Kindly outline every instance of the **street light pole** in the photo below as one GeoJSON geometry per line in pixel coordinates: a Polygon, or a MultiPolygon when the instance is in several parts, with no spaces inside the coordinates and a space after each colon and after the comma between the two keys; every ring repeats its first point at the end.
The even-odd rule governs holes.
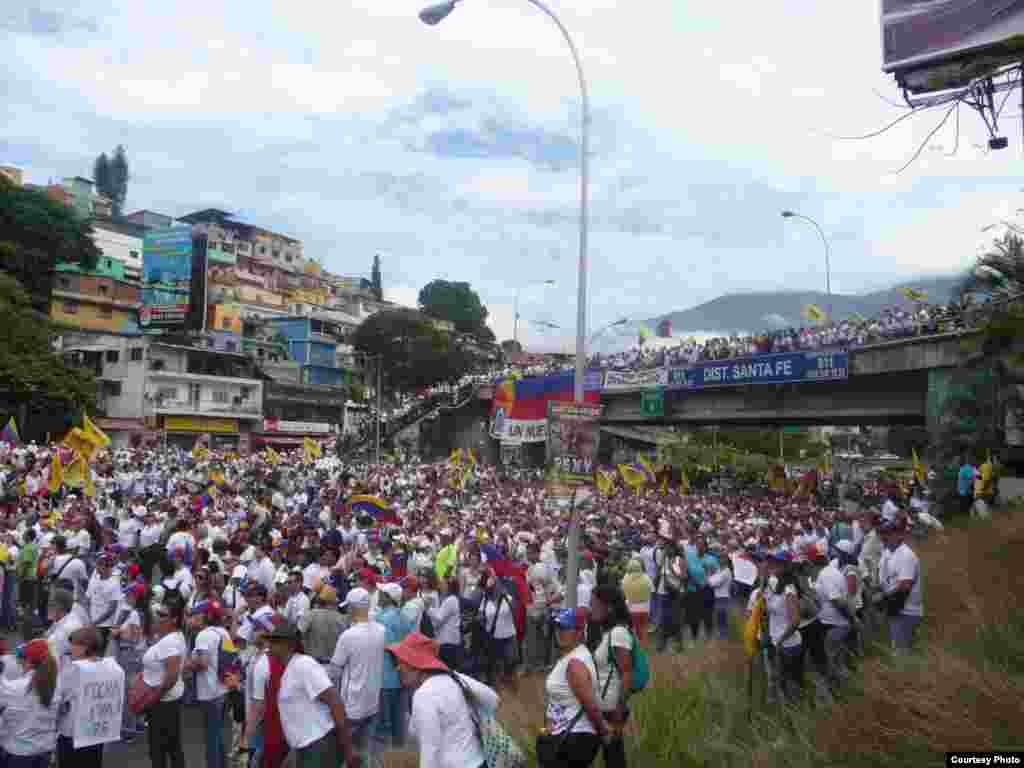
{"type": "Polygon", "coordinates": [[[375,454],[376,458],[375,463],[379,466],[381,462],[381,429],[382,407],[382,371],[383,355],[377,354],[377,374],[376,397],[377,402],[376,411],[376,423],[375,454]]]}
{"type": "Polygon", "coordinates": [[[820,225],[812,218],[802,214],[789,210],[783,210],[780,215],[784,218],[798,218],[809,222],[817,231],[820,237],[824,247],[825,264],[826,274],[826,291],[828,298],[828,312],[829,318],[831,321],[832,303],[832,297],[830,285],[830,248],[829,243],[820,225]]]}
{"type": "MultiPolygon", "coordinates": [[[[587,248],[588,228],[589,161],[588,157],[590,110],[587,84],[576,46],[568,31],[556,14],[540,0],[527,0],[549,17],[558,28],[570,51],[577,74],[581,97],[581,120],[579,160],[580,164],[579,247],[578,270],[576,357],[574,393],[575,402],[584,403],[584,385],[586,366],[586,327],[588,254],[587,248]]],[[[577,593],[580,531],[575,510],[571,518],[567,545],[568,551],[567,574],[567,598],[568,608],[577,608],[577,593]]],[[[427,25],[436,25],[452,12],[459,0],[448,0],[424,9],[418,16],[427,25]]]]}
{"type": "Polygon", "coordinates": [[[556,281],[549,279],[548,280],[534,281],[517,287],[515,295],[514,308],[514,329],[513,340],[518,346],[518,328],[520,317],[519,309],[520,295],[523,288],[534,285],[553,285],[556,281]]]}

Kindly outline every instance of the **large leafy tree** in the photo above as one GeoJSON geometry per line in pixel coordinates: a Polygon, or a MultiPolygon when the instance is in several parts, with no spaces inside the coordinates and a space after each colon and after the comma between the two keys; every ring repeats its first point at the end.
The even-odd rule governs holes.
{"type": "Polygon", "coordinates": [[[76,218],[71,209],[42,192],[22,188],[0,175],[0,270],[13,275],[30,295],[33,309],[48,315],[52,284],[52,270],[58,263],[76,263],[86,270],[95,269],[100,252],[93,240],[91,225],[76,218]]]}
{"type": "Polygon", "coordinates": [[[41,410],[55,403],[63,404],[69,412],[81,409],[92,411],[95,407],[96,383],[90,372],[66,366],[62,358],[52,351],[53,329],[48,317],[33,308],[30,297],[17,280],[9,275],[0,273],[0,326],[6,330],[0,337],[0,391],[4,400],[12,403],[29,404],[32,409],[41,410]]]}
{"type": "Polygon", "coordinates": [[[468,282],[460,282],[437,279],[427,284],[419,293],[418,302],[423,312],[432,317],[452,322],[458,331],[485,337],[485,330],[489,335],[488,340],[493,340],[493,334],[486,325],[488,310],[482,303],[479,296],[468,282]]]}
{"type": "Polygon", "coordinates": [[[127,186],[130,175],[126,152],[123,145],[118,145],[110,157],[105,153],[101,153],[94,162],[93,181],[98,192],[108,197],[111,201],[114,218],[118,218],[122,215],[127,193],[127,186]]]}
{"type": "Polygon", "coordinates": [[[379,355],[383,361],[382,374],[387,388],[409,389],[431,385],[441,381],[456,379],[468,370],[471,362],[465,354],[449,341],[448,337],[434,328],[429,317],[413,309],[397,309],[378,312],[365,320],[354,333],[352,343],[356,350],[367,355],[379,355]]]}

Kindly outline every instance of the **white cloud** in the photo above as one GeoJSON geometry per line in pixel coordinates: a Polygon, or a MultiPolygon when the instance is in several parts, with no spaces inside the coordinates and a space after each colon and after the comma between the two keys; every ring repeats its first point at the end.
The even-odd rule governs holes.
{"type": "Polygon", "coordinates": [[[414,308],[418,308],[418,301],[419,289],[414,287],[403,285],[396,285],[394,286],[386,286],[383,291],[385,299],[405,307],[414,308]]]}

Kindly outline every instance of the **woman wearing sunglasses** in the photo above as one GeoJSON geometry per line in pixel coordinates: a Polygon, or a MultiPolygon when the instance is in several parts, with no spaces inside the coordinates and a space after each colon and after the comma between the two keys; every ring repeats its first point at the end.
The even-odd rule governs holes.
{"type": "Polygon", "coordinates": [[[150,756],[153,768],[185,768],[181,734],[183,685],[181,673],[183,661],[187,655],[187,648],[182,630],[183,604],[175,599],[155,607],[153,617],[153,627],[156,641],[142,657],[143,679],[146,685],[160,688],[162,698],[147,711],[150,721],[148,731],[150,756]]]}
{"type": "Polygon", "coordinates": [[[57,694],[57,662],[51,654],[47,640],[37,639],[16,648],[15,656],[25,674],[14,680],[0,679],[0,763],[7,768],[48,768],[57,741],[57,714],[59,702],[57,694]]]}

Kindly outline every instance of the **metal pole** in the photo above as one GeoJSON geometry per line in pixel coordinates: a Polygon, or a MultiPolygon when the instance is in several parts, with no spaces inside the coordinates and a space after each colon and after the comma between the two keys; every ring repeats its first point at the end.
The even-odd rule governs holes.
{"type": "MultiPolygon", "coordinates": [[[[576,357],[574,398],[577,403],[584,402],[584,384],[586,365],[587,268],[588,200],[589,166],[588,151],[590,114],[587,84],[576,47],[568,31],[556,15],[540,0],[527,0],[546,14],[559,29],[569,48],[577,73],[581,95],[580,172],[579,251],[577,313],[576,357]]],[[[580,530],[574,509],[571,517],[567,545],[568,552],[567,565],[567,607],[573,609],[577,608],[577,586],[578,582],[580,530]]]]}
{"type": "Polygon", "coordinates": [[[518,345],[518,335],[519,313],[519,308],[520,288],[517,288],[515,296],[514,307],[514,328],[513,341],[518,345]]]}
{"type": "Polygon", "coordinates": [[[381,460],[380,454],[381,450],[381,428],[382,406],[382,355],[377,354],[377,403],[376,426],[376,446],[375,450],[376,458],[376,464],[379,465],[381,460]]]}
{"type": "Polygon", "coordinates": [[[831,321],[832,303],[832,297],[830,285],[830,247],[827,239],[820,225],[813,219],[802,214],[796,213],[795,217],[803,219],[811,223],[817,231],[822,241],[824,248],[826,275],[826,291],[828,298],[828,307],[827,307],[829,318],[831,321]]]}

